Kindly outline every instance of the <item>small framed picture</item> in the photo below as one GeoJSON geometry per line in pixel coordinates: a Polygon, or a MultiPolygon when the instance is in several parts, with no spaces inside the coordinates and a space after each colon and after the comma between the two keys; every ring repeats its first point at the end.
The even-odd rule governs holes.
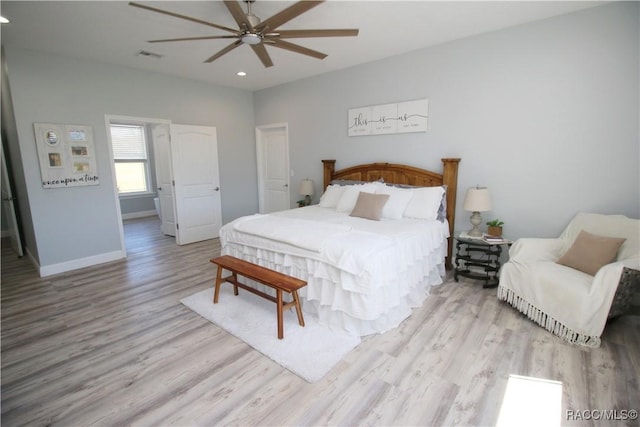
{"type": "Polygon", "coordinates": [[[73,163],[73,171],[76,173],[85,173],[90,172],[90,166],[89,162],[83,162],[77,161],[73,163]]]}
{"type": "Polygon", "coordinates": [[[88,156],[88,147],[84,145],[72,145],[71,148],[71,152],[72,156],[88,156]]]}
{"type": "Polygon", "coordinates": [[[48,153],[49,167],[54,168],[61,168],[63,167],[62,158],[60,153],[55,152],[53,153],[48,153]]]}
{"type": "Polygon", "coordinates": [[[75,129],[73,130],[69,130],[68,133],[68,139],[71,141],[86,141],[86,135],[84,130],[75,129]]]}
{"type": "Polygon", "coordinates": [[[52,130],[48,130],[45,135],[45,139],[46,143],[50,146],[55,146],[57,145],[59,140],[58,136],[56,132],[52,130]]]}

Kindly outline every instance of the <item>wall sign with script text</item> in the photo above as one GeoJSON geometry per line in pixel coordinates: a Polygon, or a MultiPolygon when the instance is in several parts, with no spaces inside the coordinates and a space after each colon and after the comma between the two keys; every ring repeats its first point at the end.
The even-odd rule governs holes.
{"type": "Polygon", "coordinates": [[[92,127],[83,125],[71,125],[40,123],[34,123],[35,138],[40,165],[43,188],[61,188],[99,184],[96,163],[92,127]]]}
{"type": "Polygon", "coordinates": [[[426,132],[427,128],[428,112],[428,99],[416,100],[392,104],[388,104],[357,108],[348,110],[348,136],[357,136],[422,132],[426,132]]]}

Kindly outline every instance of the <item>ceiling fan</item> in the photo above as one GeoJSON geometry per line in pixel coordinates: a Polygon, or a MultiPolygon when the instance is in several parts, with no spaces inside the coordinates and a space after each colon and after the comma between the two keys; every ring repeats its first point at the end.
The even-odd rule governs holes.
{"type": "Polygon", "coordinates": [[[251,12],[251,6],[256,0],[243,0],[247,5],[247,14],[243,12],[239,1],[230,0],[223,1],[239,28],[234,29],[196,18],[183,15],[134,2],[129,2],[129,5],[197,23],[232,33],[228,35],[219,35],[153,40],[149,40],[150,43],[174,42],[200,40],[225,39],[235,39],[235,41],[204,61],[206,63],[212,62],[241,45],[246,44],[252,48],[265,67],[272,67],[273,63],[266,49],[265,45],[276,47],[323,60],[327,55],[321,52],[304,47],[284,40],[294,38],[336,37],[357,36],[359,29],[313,29],[291,30],[278,30],[279,27],[323,2],[305,0],[299,1],[263,21],[251,12]]]}

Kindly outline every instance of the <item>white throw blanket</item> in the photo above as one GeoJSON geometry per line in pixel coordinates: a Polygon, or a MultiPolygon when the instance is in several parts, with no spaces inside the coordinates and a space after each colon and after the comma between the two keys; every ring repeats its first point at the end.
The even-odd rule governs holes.
{"type": "Polygon", "coordinates": [[[623,267],[640,269],[640,253],[639,249],[640,221],[617,215],[582,214],[574,218],[558,239],[525,238],[517,240],[509,251],[510,259],[501,270],[497,298],[506,301],[542,327],[572,343],[598,348],[623,267]],[[619,251],[616,261],[602,267],[594,277],[564,265],[557,264],[556,260],[570,247],[581,230],[608,236],[623,237],[627,239],[619,251]]]}
{"type": "Polygon", "coordinates": [[[233,226],[236,230],[253,235],[287,243],[291,245],[315,252],[321,252],[324,244],[327,240],[350,231],[351,227],[346,225],[329,223],[323,223],[301,219],[297,219],[274,215],[262,215],[259,214],[245,217],[236,221],[233,226]]]}
{"type": "Polygon", "coordinates": [[[372,259],[371,254],[378,253],[391,245],[394,241],[391,237],[361,230],[353,230],[351,226],[344,224],[294,218],[285,216],[268,214],[264,215],[258,214],[239,219],[233,223],[233,228],[238,231],[260,237],[284,243],[318,253],[342,270],[355,275],[361,275],[367,268],[372,259]]]}

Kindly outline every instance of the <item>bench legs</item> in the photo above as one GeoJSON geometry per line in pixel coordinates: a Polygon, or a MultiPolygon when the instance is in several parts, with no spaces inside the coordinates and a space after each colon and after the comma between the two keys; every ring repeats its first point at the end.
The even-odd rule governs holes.
{"type": "Polygon", "coordinates": [[[237,296],[238,294],[237,277],[237,273],[232,272],[232,276],[229,276],[225,278],[222,278],[222,272],[223,268],[218,267],[216,277],[213,304],[218,303],[220,287],[222,282],[228,281],[233,284],[234,288],[234,295],[237,296]],[[231,278],[233,280],[227,280],[231,278]]]}
{"type": "Polygon", "coordinates": [[[292,294],[293,299],[296,310],[299,323],[299,325],[304,327],[305,325],[302,313],[300,302],[297,291],[293,291],[292,294]]]}
{"type": "Polygon", "coordinates": [[[276,291],[277,314],[278,328],[278,338],[281,339],[283,338],[283,309],[287,309],[293,306],[295,307],[299,324],[300,326],[304,327],[305,325],[301,308],[300,301],[298,296],[297,291],[292,291],[291,294],[293,299],[291,302],[283,303],[282,290],[278,289],[276,291]]]}
{"type": "Polygon", "coordinates": [[[213,302],[214,304],[218,303],[218,302],[220,287],[222,279],[222,268],[218,266],[217,269],[215,285],[213,302]]]}
{"type": "Polygon", "coordinates": [[[283,339],[283,305],[282,290],[278,289],[276,290],[277,316],[277,327],[278,339],[283,339]]]}

